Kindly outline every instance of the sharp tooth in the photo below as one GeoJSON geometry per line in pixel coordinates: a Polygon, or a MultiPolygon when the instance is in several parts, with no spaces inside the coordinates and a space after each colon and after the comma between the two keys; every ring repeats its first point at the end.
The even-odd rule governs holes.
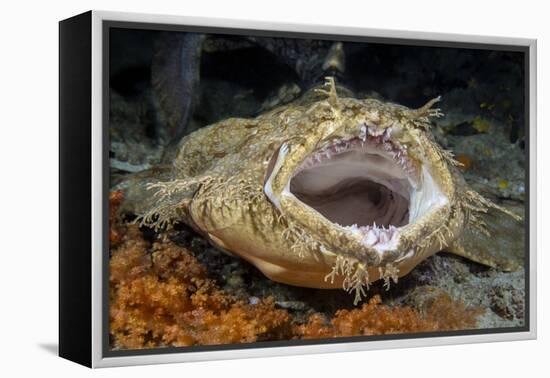
{"type": "Polygon", "coordinates": [[[384,139],[387,140],[390,138],[391,134],[391,130],[390,128],[386,128],[384,134],[384,139]]]}
{"type": "Polygon", "coordinates": [[[363,140],[366,138],[367,130],[365,125],[362,125],[360,129],[359,138],[363,140]]]}
{"type": "Polygon", "coordinates": [[[368,232],[366,237],[365,240],[368,245],[372,245],[376,244],[376,243],[378,239],[374,232],[372,230],[368,232]]]}

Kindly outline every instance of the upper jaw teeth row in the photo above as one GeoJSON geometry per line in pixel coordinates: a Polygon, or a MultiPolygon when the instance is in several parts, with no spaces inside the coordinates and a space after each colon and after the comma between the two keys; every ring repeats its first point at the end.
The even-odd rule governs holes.
{"type": "Polygon", "coordinates": [[[305,160],[297,172],[310,167],[326,159],[330,159],[332,156],[351,149],[356,148],[364,147],[367,142],[369,146],[383,150],[390,155],[407,171],[412,174],[414,171],[414,167],[410,166],[410,162],[407,158],[407,151],[406,146],[400,146],[390,139],[391,133],[391,128],[381,128],[374,126],[368,126],[363,124],[360,129],[359,137],[345,140],[341,139],[334,140],[331,144],[316,152],[305,160]]]}

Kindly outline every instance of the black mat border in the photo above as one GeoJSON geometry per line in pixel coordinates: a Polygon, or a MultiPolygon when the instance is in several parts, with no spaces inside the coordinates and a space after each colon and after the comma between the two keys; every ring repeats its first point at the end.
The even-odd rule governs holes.
{"type": "Polygon", "coordinates": [[[59,305],[59,327],[58,332],[59,356],[87,366],[91,368],[92,332],[92,308],[91,303],[92,285],[91,256],[92,192],[91,159],[92,153],[91,122],[92,98],[91,100],[92,71],[91,62],[92,12],[90,11],[59,22],[59,197],[59,305]]]}

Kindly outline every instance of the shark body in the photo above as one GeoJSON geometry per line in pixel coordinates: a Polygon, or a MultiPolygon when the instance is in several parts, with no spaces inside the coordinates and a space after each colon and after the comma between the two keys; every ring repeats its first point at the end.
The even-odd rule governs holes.
{"type": "Polygon", "coordinates": [[[296,101],[272,110],[252,119],[228,119],[196,131],[184,137],[166,180],[150,183],[147,187],[151,199],[140,219],[145,224],[156,227],[165,227],[175,222],[184,222],[199,232],[218,248],[247,260],[272,280],[292,285],[319,288],[342,288],[355,293],[356,302],[360,301],[370,283],[382,279],[388,284],[409,273],[417,264],[442,249],[486,265],[512,271],[519,266],[519,260],[503,253],[503,245],[491,238],[503,222],[509,227],[518,227],[519,216],[488,200],[467,186],[452,155],[437,144],[430,131],[430,118],[442,116],[439,110],[431,108],[439,99],[434,99],[418,110],[373,99],[358,99],[341,95],[332,78],[327,78],[325,85],[309,91],[296,101]]]}

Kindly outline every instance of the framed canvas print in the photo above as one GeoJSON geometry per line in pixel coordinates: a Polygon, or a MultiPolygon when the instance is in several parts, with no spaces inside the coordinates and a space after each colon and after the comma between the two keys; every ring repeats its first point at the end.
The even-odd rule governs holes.
{"type": "Polygon", "coordinates": [[[91,11],[60,22],[60,355],[87,366],[96,367],[339,351],[528,339],[536,337],[535,266],[536,173],[535,146],[536,44],[535,40],[211,19],[91,11]]]}

